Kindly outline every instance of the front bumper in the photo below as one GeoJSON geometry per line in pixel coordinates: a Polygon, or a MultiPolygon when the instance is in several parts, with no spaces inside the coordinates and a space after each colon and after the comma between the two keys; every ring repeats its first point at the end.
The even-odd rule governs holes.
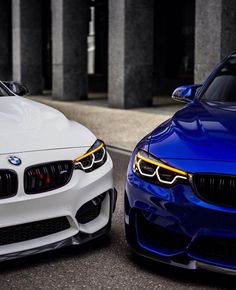
{"type": "Polygon", "coordinates": [[[160,187],[146,182],[135,175],[129,169],[126,187],[125,200],[125,214],[126,236],[129,243],[135,251],[144,256],[169,264],[188,269],[195,269],[202,268],[215,271],[232,274],[236,274],[236,209],[209,204],[198,198],[189,185],[177,185],[171,188],[160,187]]]}
{"type": "MultiPolygon", "coordinates": [[[[23,153],[17,155],[22,161],[21,166],[15,167],[7,162],[7,156],[0,156],[0,161],[4,169],[8,169],[15,170],[18,177],[18,193],[14,196],[0,200],[0,261],[46,251],[52,249],[68,245],[80,244],[97,237],[109,230],[111,224],[112,214],[115,208],[116,200],[116,191],[113,186],[112,168],[113,169],[112,161],[109,155],[105,164],[92,172],[86,173],[80,170],[74,170],[70,182],[60,188],[43,193],[33,194],[25,194],[23,180],[24,171],[26,167],[45,162],[53,162],[59,160],[71,160],[85,153],[88,148],[73,148],[67,149],[23,153]],[[60,217],[66,218],[69,224],[68,228],[48,235],[26,240],[25,238],[19,242],[11,242],[2,241],[1,231],[7,228],[11,229],[16,226],[21,225],[25,225],[47,220],[52,220],[60,217]],[[93,203],[101,196],[99,212],[93,217],[93,213],[88,213],[90,217],[87,222],[79,222],[78,215],[80,209],[85,205],[92,201],[93,203]]],[[[22,238],[12,236],[14,233],[8,236],[15,240],[22,238]]]]}
{"type": "Polygon", "coordinates": [[[22,251],[11,253],[2,254],[0,257],[0,262],[21,258],[31,255],[39,254],[69,246],[80,245],[102,236],[109,232],[111,228],[111,219],[110,222],[103,228],[96,232],[92,234],[88,234],[82,235],[78,234],[72,237],[53,243],[48,244],[34,248],[22,251]]]}

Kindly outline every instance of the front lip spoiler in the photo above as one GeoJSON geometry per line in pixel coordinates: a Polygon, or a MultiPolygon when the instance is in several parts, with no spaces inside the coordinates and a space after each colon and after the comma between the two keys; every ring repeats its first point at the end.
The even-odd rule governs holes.
{"type": "Polygon", "coordinates": [[[236,269],[218,266],[201,262],[196,260],[190,260],[188,264],[182,264],[174,261],[170,259],[162,259],[150,254],[138,251],[139,250],[135,250],[131,245],[132,250],[137,254],[144,257],[152,260],[158,262],[166,264],[171,266],[175,266],[183,269],[190,270],[204,270],[219,273],[223,274],[232,275],[236,276],[236,269]]]}
{"type": "Polygon", "coordinates": [[[6,261],[14,259],[22,258],[30,255],[34,255],[47,252],[48,251],[56,250],[65,247],[69,246],[80,245],[88,242],[104,235],[110,231],[111,227],[111,219],[106,226],[93,234],[82,234],[78,233],[77,235],[55,243],[43,246],[36,248],[23,251],[0,255],[0,262],[6,261]]]}
{"type": "Polygon", "coordinates": [[[196,264],[196,269],[201,269],[214,272],[223,274],[232,275],[236,276],[236,269],[223,267],[213,265],[200,262],[196,261],[194,261],[196,264]]]}

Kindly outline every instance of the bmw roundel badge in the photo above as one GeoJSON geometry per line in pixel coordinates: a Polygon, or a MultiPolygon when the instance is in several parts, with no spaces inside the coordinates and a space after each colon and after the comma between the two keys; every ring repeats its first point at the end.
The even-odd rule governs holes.
{"type": "Polygon", "coordinates": [[[9,163],[11,163],[13,165],[17,166],[21,164],[21,159],[15,156],[9,156],[8,159],[9,163]]]}

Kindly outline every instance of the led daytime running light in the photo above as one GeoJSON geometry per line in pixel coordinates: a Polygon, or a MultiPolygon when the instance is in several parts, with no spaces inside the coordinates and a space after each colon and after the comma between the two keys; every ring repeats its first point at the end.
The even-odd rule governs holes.
{"type": "Polygon", "coordinates": [[[86,153],[79,157],[74,160],[74,168],[82,170],[87,173],[92,171],[100,167],[106,162],[107,158],[107,154],[106,150],[105,145],[101,140],[97,140],[91,148],[86,153]]]}
{"type": "MultiPolygon", "coordinates": [[[[104,143],[102,143],[102,144],[93,150],[75,159],[74,162],[76,163],[92,154],[98,151],[102,148],[104,149],[104,151],[106,150],[102,147],[104,147],[104,143]]],[[[105,152],[104,153],[105,155],[105,152]]]]}
{"type": "MultiPolygon", "coordinates": [[[[182,179],[187,180],[187,179],[192,177],[192,175],[186,172],[173,167],[158,161],[153,160],[149,158],[142,156],[139,151],[135,156],[134,167],[133,165],[134,172],[138,171],[141,176],[146,177],[152,178],[156,176],[157,179],[160,183],[169,185],[174,184],[177,179],[182,179]],[[161,177],[161,173],[159,171],[160,168],[168,170],[177,174],[178,175],[173,176],[173,178],[171,181],[167,180],[165,180],[161,177]],[[153,165],[157,168],[153,168],[154,172],[149,174],[143,171],[141,163],[142,161],[153,165]]],[[[143,151],[143,153],[149,154],[147,152],[143,151]]]]}
{"type": "Polygon", "coordinates": [[[175,168],[164,164],[157,161],[152,160],[148,158],[143,157],[138,151],[137,157],[140,161],[140,159],[148,163],[150,163],[159,167],[161,167],[168,170],[175,172],[182,175],[188,176],[188,173],[186,172],[175,168]]]}

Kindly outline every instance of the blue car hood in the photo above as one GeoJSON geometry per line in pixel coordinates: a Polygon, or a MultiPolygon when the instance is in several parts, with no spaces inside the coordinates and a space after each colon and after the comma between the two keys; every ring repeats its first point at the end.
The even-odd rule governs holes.
{"type": "Polygon", "coordinates": [[[151,137],[149,143],[149,152],[162,159],[176,159],[211,161],[232,161],[236,161],[236,104],[232,104],[200,103],[199,101],[195,101],[176,113],[173,117],[158,127],[151,133],[151,137]]]}

